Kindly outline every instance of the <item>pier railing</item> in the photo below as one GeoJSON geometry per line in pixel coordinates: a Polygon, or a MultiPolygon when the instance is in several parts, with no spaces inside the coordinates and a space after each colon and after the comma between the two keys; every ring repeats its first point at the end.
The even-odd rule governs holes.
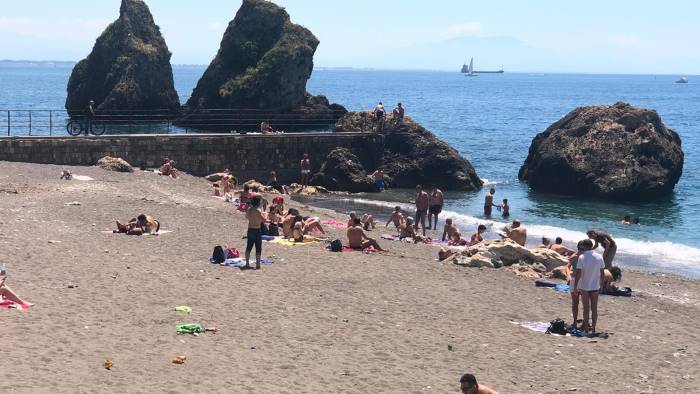
{"type": "MultiPolygon", "coordinates": [[[[319,113],[310,113],[303,111],[291,111],[282,113],[253,109],[212,109],[189,111],[185,109],[181,113],[167,110],[117,111],[101,111],[96,113],[92,121],[95,127],[99,127],[107,134],[145,134],[221,132],[245,133],[260,132],[260,123],[267,120],[274,131],[329,131],[342,114],[331,111],[319,113]]],[[[70,121],[87,122],[84,111],[74,111],[72,116],[65,110],[37,109],[0,109],[0,136],[42,136],[67,135],[67,127],[70,121]]]]}

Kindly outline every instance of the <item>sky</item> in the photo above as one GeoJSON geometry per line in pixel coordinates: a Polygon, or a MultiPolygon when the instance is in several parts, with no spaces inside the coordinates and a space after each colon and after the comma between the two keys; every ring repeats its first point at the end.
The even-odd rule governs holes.
{"type": "MultiPolygon", "coordinates": [[[[700,74],[700,52],[696,49],[700,36],[700,1],[680,0],[657,1],[651,0],[585,0],[474,1],[456,0],[387,0],[378,2],[370,0],[278,0],[278,4],[285,6],[293,21],[309,28],[321,41],[315,57],[316,67],[455,70],[474,56],[476,69],[503,69],[515,72],[567,72],[645,74],[700,74]]],[[[118,15],[120,0],[40,0],[24,1],[4,0],[0,11],[0,59],[79,61],[89,53],[96,38],[118,15]]],[[[208,64],[216,53],[223,33],[239,7],[241,0],[146,0],[172,52],[174,64],[208,64]]]]}

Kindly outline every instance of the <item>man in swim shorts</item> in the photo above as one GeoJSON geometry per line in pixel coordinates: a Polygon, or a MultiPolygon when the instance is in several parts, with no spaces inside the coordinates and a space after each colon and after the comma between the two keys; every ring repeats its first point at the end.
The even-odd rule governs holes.
{"type": "Polygon", "coordinates": [[[431,229],[436,230],[438,222],[438,217],[442,210],[444,205],[444,196],[443,192],[434,185],[433,185],[431,193],[429,197],[429,209],[428,220],[429,224],[428,228],[431,229]],[[432,219],[434,215],[435,220],[433,225],[432,219]]]}
{"type": "Polygon", "coordinates": [[[519,220],[514,220],[511,225],[509,230],[507,230],[507,235],[501,234],[501,238],[508,238],[514,241],[520,245],[525,246],[527,238],[527,229],[523,226],[521,224],[519,220]]]}
{"type": "Polygon", "coordinates": [[[425,222],[428,211],[430,198],[428,194],[423,189],[419,184],[416,188],[416,199],[415,203],[416,207],[415,224],[415,229],[418,230],[418,224],[421,224],[423,236],[426,236],[426,231],[425,222]]]}
{"type": "Polygon", "coordinates": [[[453,219],[451,218],[447,218],[444,226],[442,238],[441,238],[443,242],[450,238],[455,232],[459,232],[459,229],[457,225],[453,223],[453,219]]]}
{"type": "Polygon", "coordinates": [[[595,334],[598,315],[598,301],[599,291],[604,281],[605,262],[601,255],[593,251],[593,242],[589,239],[582,241],[582,245],[585,251],[579,256],[576,267],[574,293],[579,292],[583,305],[583,315],[584,319],[581,330],[595,334]]]}
{"type": "Polygon", "coordinates": [[[382,170],[378,169],[371,175],[374,181],[377,191],[380,192],[384,190],[385,188],[384,174],[382,170]]]}

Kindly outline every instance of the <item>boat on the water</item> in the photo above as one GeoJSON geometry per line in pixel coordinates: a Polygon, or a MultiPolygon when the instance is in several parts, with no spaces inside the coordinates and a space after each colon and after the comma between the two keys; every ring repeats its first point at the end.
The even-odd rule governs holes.
{"type": "Polygon", "coordinates": [[[687,84],[688,82],[688,78],[684,76],[679,79],[680,80],[675,81],[675,83],[683,84],[687,84]]]}
{"type": "Polygon", "coordinates": [[[501,66],[501,69],[496,71],[482,71],[474,70],[474,61],[473,56],[470,61],[469,65],[465,64],[462,66],[461,73],[464,73],[466,77],[467,76],[472,77],[477,76],[477,74],[503,74],[504,72],[503,68],[501,66]]]}

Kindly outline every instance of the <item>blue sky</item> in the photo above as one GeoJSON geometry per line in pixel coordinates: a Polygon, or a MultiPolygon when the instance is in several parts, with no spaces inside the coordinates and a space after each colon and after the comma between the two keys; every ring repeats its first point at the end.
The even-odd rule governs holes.
{"type": "MultiPolygon", "coordinates": [[[[453,70],[473,56],[478,69],[499,68],[502,64],[507,71],[537,72],[637,73],[668,74],[700,74],[700,52],[696,49],[700,36],[700,2],[686,1],[617,0],[613,1],[533,0],[527,1],[401,0],[372,1],[368,0],[280,0],[295,21],[310,28],[322,41],[315,58],[317,66],[453,70]]],[[[39,60],[77,60],[86,56],[100,32],[118,16],[120,0],[35,0],[31,1],[4,1],[0,13],[0,58],[39,60]]],[[[241,3],[237,0],[146,0],[173,53],[173,64],[207,64],[215,54],[224,30],[241,3]]]]}

